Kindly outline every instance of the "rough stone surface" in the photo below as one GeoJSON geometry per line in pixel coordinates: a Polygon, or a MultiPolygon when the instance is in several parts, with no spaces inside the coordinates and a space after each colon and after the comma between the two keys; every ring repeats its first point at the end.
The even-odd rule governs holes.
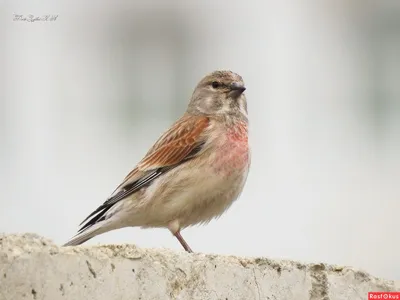
{"type": "Polygon", "coordinates": [[[250,259],[231,256],[221,256],[198,254],[177,253],[165,250],[140,249],[132,245],[109,245],[93,247],[59,247],[50,241],[33,234],[22,235],[0,235],[0,300],[17,300],[22,299],[53,300],[106,299],[131,300],[182,299],[233,300],[265,299],[276,300],[292,299],[299,300],[366,300],[368,291],[400,291],[400,282],[381,280],[361,271],[350,268],[321,264],[304,264],[291,261],[275,261],[265,258],[250,259]]]}

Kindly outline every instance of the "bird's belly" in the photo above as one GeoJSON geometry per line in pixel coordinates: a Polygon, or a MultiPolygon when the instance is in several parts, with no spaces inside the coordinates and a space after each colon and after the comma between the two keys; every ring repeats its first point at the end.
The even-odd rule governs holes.
{"type": "Polygon", "coordinates": [[[198,186],[186,195],[182,195],[182,200],[186,202],[186,207],[179,218],[182,227],[186,227],[192,225],[200,223],[207,223],[214,218],[218,217],[224,213],[238,197],[244,187],[245,178],[240,172],[234,173],[227,176],[226,173],[216,173],[211,170],[206,179],[204,177],[204,183],[198,186]]]}
{"type": "Polygon", "coordinates": [[[244,169],[233,169],[228,167],[221,169],[215,168],[216,165],[208,163],[198,165],[194,162],[188,162],[194,166],[179,167],[169,172],[146,191],[148,195],[147,216],[144,227],[163,227],[167,226],[169,222],[177,220],[182,228],[201,223],[207,223],[214,218],[223,214],[238,197],[242,190],[246,180],[248,168],[245,165],[244,169]]]}

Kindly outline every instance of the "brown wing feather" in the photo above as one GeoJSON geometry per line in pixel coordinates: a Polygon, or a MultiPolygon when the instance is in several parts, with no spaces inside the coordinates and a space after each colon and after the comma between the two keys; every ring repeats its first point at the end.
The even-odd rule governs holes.
{"type": "Polygon", "coordinates": [[[117,187],[116,191],[125,185],[138,180],[145,175],[146,171],[168,166],[174,165],[184,160],[187,155],[197,146],[202,142],[200,137],[203,132],[209,125],[209,119],[205,117],[184,116],[173,124],[171,128],[160,137],[147,153],[146,155],[139,163],[125,178],[121,184],[117,187]]]}

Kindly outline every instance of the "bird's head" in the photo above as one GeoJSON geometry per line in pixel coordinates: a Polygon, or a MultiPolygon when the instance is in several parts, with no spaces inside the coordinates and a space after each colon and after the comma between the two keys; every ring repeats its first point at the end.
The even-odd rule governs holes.
{"type": "Polygon", "coordinates": [[[198,84],[193,93],[187,112],[194,114],[202,114],[210,116],[232,116],[247,120],[247,104],[244,92],[246,89],[242,77],[234,72],[228,71],[214,71],[214,72],[204,77],[198,84]]]}

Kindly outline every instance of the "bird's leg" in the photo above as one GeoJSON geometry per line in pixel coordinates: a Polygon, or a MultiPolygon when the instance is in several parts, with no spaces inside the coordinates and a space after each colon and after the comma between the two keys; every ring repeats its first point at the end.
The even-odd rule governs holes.
{"type": "Polygon", "coordinates": [[[181,227],[178,219],[176,219],[168,223],[168,228],[172,234],[176,237],[183,247],[188,253],[193,253],[193,252],[190,247],[181,235],[180,232],[181,227]]]}
{"type": "Polygon", "coordinates": [[[184,239],[180,233],[180,231],[177,231],[174,235],[178,240],[186,251],[189,253],[193,253],[193,252],[190,247],[184,239]]]}

